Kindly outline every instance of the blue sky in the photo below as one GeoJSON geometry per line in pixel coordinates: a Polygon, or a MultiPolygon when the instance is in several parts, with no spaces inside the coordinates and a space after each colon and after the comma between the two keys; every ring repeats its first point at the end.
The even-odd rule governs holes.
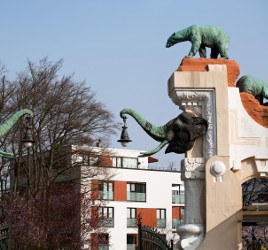
{"type": "MultiPolygon", "coordinates": [[[[132,108],[140,113],[151,122],[157,125],[162,125],[177,116],[180,112],[178,108],[169,98],[167,92],[167,80],[180,63],[184,56],[188,54],[190,47],[190,43],[186,42],[167,49],[165,45],[167,38],[174,32],[194,24],[201,25],[213,24],[222,27],[229,35],[231,39],[228,53],[230,58],[237,61],[240,65],[241,75],[250,74],[268,82],[268,48],[268,0],[258,0],[219,1],[211,0],[197,1],[159,0],[133,1],[113,0],[25,0],[1,1],[0,28],[1,32],[0,47],[0,61],[8,71],[7,78],[14,79],[16,73],[24,69],[26,65],[27,59],[36,62],[45,57],[54,62],[62,58],[64,62],[61,74],[74,74],[74,78],[78,81],[86,81],[96,94],[96,99],[104,103],[120,123],[119,111],[124,108],[132,108]]],[[[152,139],[135,123],[133,119],[129,117],[128,124],[130,137],[133,141],[128,148],[142,150],[150,150],[159,144],[152,139]]],[[[154,156],[160,160],[156,167],[166,167],[173,162],[177,168],[182,156],[173,153],[165,155],[163,150],[154,156]]],[[[118,130],[118,135],[111,138],[111,147],[122,147],[116,142],[121,132],[118,130]]]]}

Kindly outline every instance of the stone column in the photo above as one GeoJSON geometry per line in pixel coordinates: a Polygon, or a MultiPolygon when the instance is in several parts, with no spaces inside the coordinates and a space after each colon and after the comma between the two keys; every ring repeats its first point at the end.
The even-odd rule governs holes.
{"type": "Polygon", "coordinates": [[[209,159],[217,155],[225,157],[229,156],[228,139],[229,130],[228,111],[228,86],[235,86],[234,82],[239,74],[239,68],[235,62],[231,60],[221,59],[205,59],[185,58],[178,69],[173,73],[168,82],[168,90],[169,96],[176,105],[183,111],[192,112],[198,116],[201,116],[208,121],[208,129],[205,136],[196,140],[194,148],[187,152],[181,165],[182,177],[185,183],[185,225],[177,227],[177,232],[180,236],[180,240],[178,244],[179,249],[198,249],[204,239],[206,231],[206,208],[205,171],[206,165],[209,159]],[[222,144],[218,143],[221,138],[226,138],[226,143],[222,144]],[[233,68],[236,70],[229,70],[233,68]]]}
{"type": "Polygon", "coordinates": [[[205,209],[205,200],[204,183],[205,171],[204,158],[185,158],[182,162],[181,166],[182,168],[182,180],[184,181],[185,189],[185,224],[177,228],[177,232],[180,236],[180,240],[178,245],[179,249],[195,249],[202,243],[204,236],[204,231],[205,209]]]}

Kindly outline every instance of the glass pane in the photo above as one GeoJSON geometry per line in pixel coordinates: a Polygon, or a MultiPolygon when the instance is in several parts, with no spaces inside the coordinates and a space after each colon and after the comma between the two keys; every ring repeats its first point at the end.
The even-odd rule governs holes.
{"type": "Polygon", "coordinates": [[[136,235],[131,234],[127,234],[127,244],[132,244],[136,245],[136,235]]]}
{"type": "Polygon", "coordinates": [[[131,192],[135,192],[136,188],[135,189],[135,184],[130,184],[130,190],[131,192]]]}
{"type": "Polygon", "coordinates": [[[108,210],[108,216],[109,218],[113,218],[114,217],[113,214],[114,212],[113,207],[109,207],[108,210]]]}
{"type": "Polygon", "coordinates": [[[161,211],[161,218],[164,219],[166,218],[166,211],[167,210],[163,209],[161,211]]]}
{"type": "Polygon", "coordinates": [[[124,157],[123,159],[122,157],[122,167],[127,168],[137,168],[138,164],[138,159],[136,158],[128,158],[124,157]]]}
{"type": "Polygon", "coordinates": [[[117,167],[117,163],[116,165],[117,162],[116,157],[112,157],[112,165],[113,167],[117,167]]]}
{"type": "Polygon", "coordinates": [[[136,208],[128,208],[127,211],[127,218],[136,218],[136,208]]]}
{"type": "Polygon", "coordinates": [[[109,183],[108,185],[108,189],[109,191],[113,191],[113,183],[109,183]]]}
{"type": "Polygon", "coordinates": [[[116,167],[121,167],[122,166],[121,161],[121,157],[117,157],[117,160],[116,167]]]}
{"type": "Polygon", "coordinates": [[[134,201],[145,202],[146,200],[146,194],[144,193],[131,192],[127,192],[127,200],[130,201],[134,201]]]}
{"type": "Polygon", "coordinates": [[[127,221],[127,227],[130,228],[136,228],[137,226],[136,219],[134,218],[128,218],[127,221]]]}
{"type": "Polygon", "coordinates": [[[157,227],[160,228],[165,228],[166,226],[166,220],[164,219],[157,219],[157,227]]]}

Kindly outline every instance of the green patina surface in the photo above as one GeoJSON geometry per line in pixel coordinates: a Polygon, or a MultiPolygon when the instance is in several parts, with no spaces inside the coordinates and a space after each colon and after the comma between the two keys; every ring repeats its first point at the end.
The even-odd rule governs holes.
{"type": "Polygon", "coordinates": [[[149,156],[156,153],[168,144],[168,146],[165,153],[175,152],[173,153],[184,153],[193,147],[195,139],[199,136],[201,136],[206,133],[207,127],[207,121],[200,117],[197,117],[191,113],[184,112],[164,125],[162,126],[156,126],[149,122],[144,118],[137,112],[131,109],[123,109],[120,113],[121,118],[127,117],[126,114],[132,116],[148,135],[152,137],[156,141],[160,142],[159,146],[152,150],[145,152],[141,153],[140,157],[149,156]]]}
{"type": "Polygon", "coordinates": [[[223,58],[228,58],[227,52],[229,44],[229,37],[224,30],[216,26],[211,25],[203,26],[194,25],[174,33],[169,37],[167,41],[166,46],[168,48],[178,43],[188,41],[192,44],[190,51],[187,57],[191,57],[195,56],[198,51],[201,57],[204,58],[206,57],[206,47],[211,48],[211,53],[210,58],[217,58],[219,54],[223,58]]]}
{"type": "MultiPolygon", "coordinates": [[[[11,116],[5,123],[1,124],[0,125],[0,138],[3,138],[11,129],[20,118],[25,115],[30,115],[31,117],[33,116],[33,112],[31,110],[27,109],[22,109],[11,116]]],[[[0,156],[6,158],[10,159],[14,158],[14,155],[10,153],[5,152],[0,150],[0,156]]]]}
{"type": "Polygon", "coordinates": [[[239,89],[240,92],[246,92],[252,94],[255,98],[259,100],[262,105],[263,103],[263,98],[268,99],[268,85],[266,82],[255,77],[250,75],[244,75],[237,81],[236,85],[239,89]]]}

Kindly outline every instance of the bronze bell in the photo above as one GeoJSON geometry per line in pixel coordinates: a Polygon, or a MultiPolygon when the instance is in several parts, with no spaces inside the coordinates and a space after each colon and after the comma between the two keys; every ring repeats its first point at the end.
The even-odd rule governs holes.
{"type": "Polygon", "coordinates": [[[131,140],[130,140],[127,129],[126,118],[124,115],[123,120],[124,124],[122,128],[121,136],[119,140],[116,142],[120,142],[123,147],[127,147],[128,143],[133,141],[131,140]]]}
{"type": "Polygon", "coordinates": [[[35,142],[32,137],[32,133],[31,118],[30,116],[25,116],[24,121],[24,135],[22,140],[21,140],[24,144],[26,148],[32,147],[33,143],[35,142]]]}

